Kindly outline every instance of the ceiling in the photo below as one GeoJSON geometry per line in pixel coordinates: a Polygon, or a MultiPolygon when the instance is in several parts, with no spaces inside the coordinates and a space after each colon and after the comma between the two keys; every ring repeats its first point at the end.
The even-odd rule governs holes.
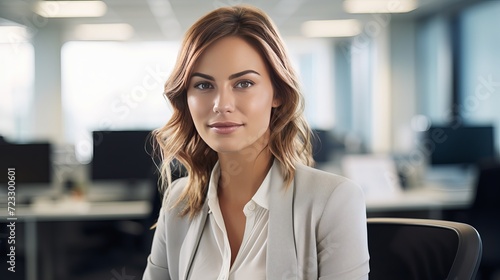
{"type": "MultiPolygon", "coordinates": [[[[344,12],[342,6],[343,0],[257,0],[253,1],[231,0],[104,0],[108,8],[104,16],[97,18],[53,18],[47,19],[41,18],[32,12],[32,7],[37,0],[0,0],[0,18],[32,27],[43,27],[50,26],[60,28],[64,41],[73,39],[72,31],[77,24],[86,23],[128,23],[134,28],[134,34],[130,40],[177,40],[181,38],[184,31],[202,15],[218,7],[239,4],[248,4],[256,6],[267,12],[278,26],[281,33],[285,36],[300,36],[300,27],[303,22],[309,20],[342,19],[354,18],[366,22],[374,19],[374,15],[366,14],[349,14],[344,12]]],[[[391,19],[410,17],[417,17],[446,10],[469,1],[465,0],[419,0],[419,8],[409,13],[391,15],[391,19]]],[[[0,25],[8,24],[6,20],[1,20],[0,25]]]]}

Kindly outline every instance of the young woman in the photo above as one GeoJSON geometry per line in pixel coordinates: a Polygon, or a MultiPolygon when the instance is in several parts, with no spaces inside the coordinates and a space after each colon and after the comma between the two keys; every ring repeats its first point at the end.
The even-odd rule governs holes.
{"type": "Polygon", "coordinates": [[[217,9],[198,20],[187,32],[174,70],[165,86],[165,94],[174,109],[173,115],[166,125],[156,133],[163,157],[162,173],[167,185],[162,208],[160,212],[152,247],[143,279],[367,279],[369,270],[364,199],[359,187],[345,178],[313,169],[310,138],[311,132],[303,117],[303,104],[297,78],[291,66],[282,41],[270,19],[262,11],[251,7],[236,6],[217,9]],[[170,166],[173,160],[178,160],[186,167],[188,176],[172,182],[170,166]]]}

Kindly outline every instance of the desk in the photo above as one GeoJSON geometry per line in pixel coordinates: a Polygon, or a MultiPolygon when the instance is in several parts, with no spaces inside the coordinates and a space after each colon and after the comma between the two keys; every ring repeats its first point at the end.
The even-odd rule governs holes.
{"type": "Polygon", "coordinates": [[[357,161],[350,168],[357,168],[354,178],[342,173],[341,157],[335,161],[324,163],[317,168],[335,174],[347,176],[357,182],[363,187],[363,183],[366,183],[365,190],[366,207],[368,213],[408,211],[428,211],[431,213],[430,218],[438,219],[442,218],[442,210],[451,209],[463,209],[472,204],[474,198],[475,192],[472,179],[474,174],[469,171],[465,172],[460,169],[448,168],[434,170],[429,168],[426,176],[407,189],[400,189],[398,177],[396,168],[391,160],[386,157],[380,157],[369,155],[359,156],[357,161]],[[397,182],[396,187],[392,184],[393,180],[392,178],[396,178],[397,182]]]}
{"type": "MultiPolygon", "coordinates": [[[[37,221],[68,221],[101,220],[131,219],[147,217],[151,210],[151,206],[149,201],[131,201],[121,202],[117,201],[109,202],[59,201],[61,202],[48,201],[42,201],[28,206],[20,206],[16,207],[16,213],[17,221],[24,221],[26,226],[26,242],[25,246],[26,262],[26,270],[27,280],[34,280],[38,279],[37,258],[37,221]]],[[[2,211],[0,216],[5,222],[7,217],[5,211],[2,211]]]]}
{"type": "Polygon", "coordinates": [[[451,188],[442,188],[437,186],[427,185],[402,191],[402,192],[393,196],[385,198],[366,198],[367,213],[371,213],[391,211],[430,211],[430,218],[437,219],[442,219],[442,210],[451,209],[460,209],[467,208],[472,202],[474,198],[474,190],[471,188],[465,189],[461,188],[455,190],[451,188]]]}

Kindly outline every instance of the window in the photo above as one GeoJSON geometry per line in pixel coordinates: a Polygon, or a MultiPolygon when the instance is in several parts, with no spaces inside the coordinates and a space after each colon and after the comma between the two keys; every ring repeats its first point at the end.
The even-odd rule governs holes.
{"type": "Polygon", "coordinates": [[[496,1],[491,1],[478,4],[469,9],[465,10],[461,16],[460,25],[461,34],[460,47],[460,55],[462,58],[460,73],[460,87],[459,91],[460,107],[460,113],[465,122],[471,124],[494,124],[496,127],[496,140],[497,152],[500,146],[500,111],[498,110],[500,102],[500,57],[497,52],[500,48],[500,34],[495,28],[500,25],[500,2],[496,1]]]}
{"type": "Polygon", "coordinates": [[[24,141],[28,132],[30,114],[29,113],[32,106],[34,75],[34,53],[33,46],[28,42],[17,42],[13,43],[0,43],[0,130],[0,134],[10,141],[24,141]]]}
{"type": "Polygon", "coordinates": [[[427,116],[432,122],[439,123],[445,123],[451,120],[452,114],[451,108],[452,102],[452,90],[451,86],[452,72],[452,68],[450,37],[450,32],[448,26],[448,19],[444,16],[437,16],[422,23],[419,27],[417,35],[417,53],[418,57],[417,62],[419,80],[417,84],[419,99],[418,113],[427,116]]]}
{"type": "Polygon", "coordinates": [[[165,124],[171,114],[168,104],[163,96],[163,86],[176,60],[179,44],[170,42],[163,43],[157,42],[130,43],[112,42],[67,42],[62,49],[62,96],[65,137],[67,141],[74,143],[77,158],[82,164],[91,160],[92,144],[91,131],[98,130],[114,130],[155,129],[165,124]]]}
{"type": "Polygon", "coordinates": [[[290,51],[291,60],[300,79],[302,92],[305,100],[305,116],[309,124],[314,128],[323,129],[327,130],[332,128],[334,123],[334,114],[332,109],[334,105],[334,98],[333,91],[334,87],[332,63],[333,59],[331,55],[332,46],[327,40],[315,39],[291,39],[287,41],[290,51]]]}

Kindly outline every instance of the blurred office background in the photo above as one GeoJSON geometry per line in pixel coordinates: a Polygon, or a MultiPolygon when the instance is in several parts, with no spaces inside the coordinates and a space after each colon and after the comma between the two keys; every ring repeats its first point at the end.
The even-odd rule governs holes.
{"type": "Polygon", "coordinates": [[[159,203],[155,163],[149,155],[148,133],[168,121],[171,111],[162,95],[163,85],[173,67],[183,34],[194,21],[207,12],[218,7],[245,3],[257,6],[267,12],[278,26],[300,77],[306,101],[306,117],[315,131],[315,155],[318,168],[348,176],[359,182],[366,192],[368,216],[384,216],[438,218],[466,222],[475,226],[483,237],[484,255],[478,279],[499,279],[500,251],[498,215],[500,211],[498,152],[500,141],[500,1],[444,0],[286,0],[260,1],[220,0],[188,0],[18,1],[0,0],[0,143],[1,253],[0,279],[140,279],[145,265],[159,203]],[[19,219],[16,228],[16,273],[8,273],[6,265],[9,232],[5,225],[7,214],[7,167],[16,167],[16,214],[19,219]]]}

